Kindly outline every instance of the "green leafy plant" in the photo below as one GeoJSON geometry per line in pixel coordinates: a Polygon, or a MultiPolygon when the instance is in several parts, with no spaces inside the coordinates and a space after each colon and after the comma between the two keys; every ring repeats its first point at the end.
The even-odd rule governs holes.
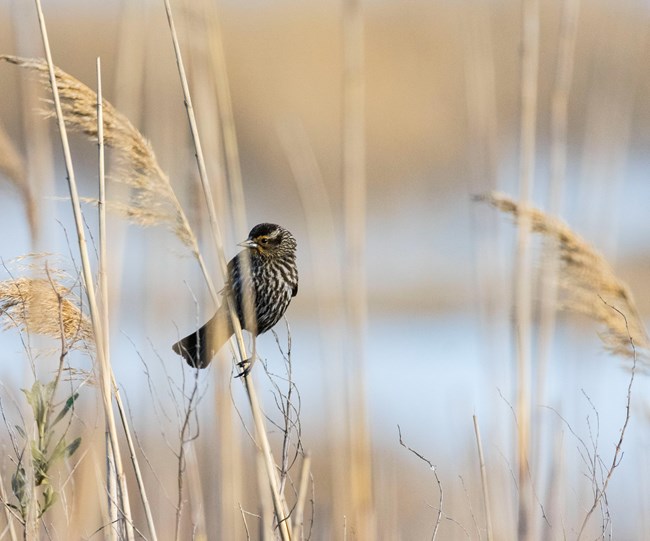
{"type": "Polygon", "coordinates": [[[49,473],[55,464],[74,455],[81,443],[81,436],[69,441],[67,437],[70,415],[79,396],[79,392],[73,392],[62,405],[55,402],[54,397],[59,379],[58,375],[53,381],[44,384],[37,380],[29,390],[23,390],[34,417],[36,434],[32,440],[20,426],[14,427],[26,443],[23,449],[29,449],[30,462],[26,468],[24,452],[19,458],[16,470],[12,477],[11,485],[17,504],[7,504],[19,513],[24,523],[28,520],[30,505],[35,502],[37,511],[36,518],[40,518],[56,501],[57,494],[50,480],[49,473]],[[57,425],[67,418],[67,426],[62,430],[56,430],[57,425]],[[32,477],[28,476],[28,471],[32,472],[32,477]]]}

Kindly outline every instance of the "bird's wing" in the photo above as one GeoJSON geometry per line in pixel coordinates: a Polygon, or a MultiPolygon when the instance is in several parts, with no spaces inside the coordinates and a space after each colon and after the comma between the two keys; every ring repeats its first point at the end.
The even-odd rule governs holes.
{"type": "Polygon", "coordinates": [[[238,254],[230,260],[227,265],[227,275],[225,278],[225,282],[224,286],[220,292],[222,296],[231,288],[233,284],[240,282],[240,274],[241,274],[239,258],[240,254],[238,254]]]}
{"type": "Polygon", "coordinates": [[[242,251],[235,256],[228,264],[228,276],[223,291],[232,293],[237,302],[241,302],[244,289],[251,287],[251,274],[253,271],[252,267],[254,263],[253,259],[249,259],[250,269],[247,268],[242,260],[246,251],[242,251]],[[243,275],[245,271],[247,275],[243,275]]]}

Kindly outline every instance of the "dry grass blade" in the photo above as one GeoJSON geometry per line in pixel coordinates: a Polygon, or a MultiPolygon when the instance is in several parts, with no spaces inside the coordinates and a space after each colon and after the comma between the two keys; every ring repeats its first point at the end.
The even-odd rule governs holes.
{"type": "Polygon", "coordinates": [[[0,125],[0,172],[7,176],[18,188],[22,190],[26,183],[26,174],[23,160],[15,146],[1,124],[0,125]]]}
{"type": "Polygon", "coordinates": [[[525,208],[507,196],[494,192],[482,198],[503,212],[516,216],[526,212],[530,219],[532,230],[556,242],[561,265],[559,280],[559,284],[564,296],[564,308],[585,314],[601,323],[606,328],[601,337],[607,348],[615,353],[631,357],[635,354],[630,346],[630,337],[639,348],[650,350],[650,342],[628,286],[618,278],[603,256],[561,221],[531,207],[525,208]],[[612,307],[626,315],[627,323],[614,311],[612,307]]]}
{"type": "Polygon", "coordinates": [[[24,161],[21,155],[13,143],[1,124],[0,125],[0,174],[4,174],[16,187],[20,192],[23,198],[32,235],[36,234],[37,218],[36,207],[32,191],[29,185],[24,161]]]}
{"type": "Polygon", "coordinates": [[[66,340],[73,346],[82,347],[93,343],[92,325],[87,317],[80,309],[78,300],[71,290],[57,282],[54,278],[18,278],[0,282],[0,316],[4,317],[3,328],[17,327],[27,332],[60,338],[62,330],[66,340]]]}
{"type": "MultiPolygon", "coordinates": [[[[132,190],[131,199],[128,204],[120,204],[112,206],[140,226],[164,225],[174,232],[182,242],[198,254],[197,244],[186,217],[173,191],[168,177],[159,166],[154,152],[149,142],[131,123],[127,118],[107,101],[103,99],[104,135],[104,144],[115,152],[118,160],[117,170],[113,172],[112,178],[129,186],[132,190]]],[[[55,71],[63,115],[68,128],[85,134],[93,140],[97,140],[97,97],[95,92],[72,76],[57,67],[55,71]]],[[[34,70],[39,74],[44,85],[49,86],[47,63],[40,59],[30,59],[7,55],[0,55],[0,59],[30,70],[34,70]]],[[[48,111],[48,116],[54,116],[54,111],[48,111]]]]}

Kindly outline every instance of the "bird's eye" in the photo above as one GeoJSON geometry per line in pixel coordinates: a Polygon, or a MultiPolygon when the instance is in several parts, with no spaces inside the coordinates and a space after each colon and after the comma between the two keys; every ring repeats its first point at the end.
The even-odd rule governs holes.
{"type": "Polygon", "coordinates": [[[266,245],[268,244],[268,238],[264,237],[265,238],[261,238],[260,241],[261,244],[266,245]]]}

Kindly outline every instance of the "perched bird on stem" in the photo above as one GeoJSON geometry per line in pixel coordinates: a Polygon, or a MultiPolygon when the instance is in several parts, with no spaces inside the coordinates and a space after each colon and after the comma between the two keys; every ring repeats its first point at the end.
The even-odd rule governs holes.
{"type": "MultiPolygon", "coordinates": [[[[296,240],[289,231],[276,224],[264,223],[254,226],[247,239],[239,245],[246,248],[232,259],[227,266],[228,274],[226,284],[222,292],[223,302],[213,317],[199,329],[173,345],[172,349],[184,358],[191,367],[206,368],[215,355],[234,333],[227,300],[230,299],[242,327],[256,336],[269,330],[280,320],[298,290],[298,274],[296,262],[296,240]]],[[[246,366],[243,373],[247,373],[246,366]]]]}

